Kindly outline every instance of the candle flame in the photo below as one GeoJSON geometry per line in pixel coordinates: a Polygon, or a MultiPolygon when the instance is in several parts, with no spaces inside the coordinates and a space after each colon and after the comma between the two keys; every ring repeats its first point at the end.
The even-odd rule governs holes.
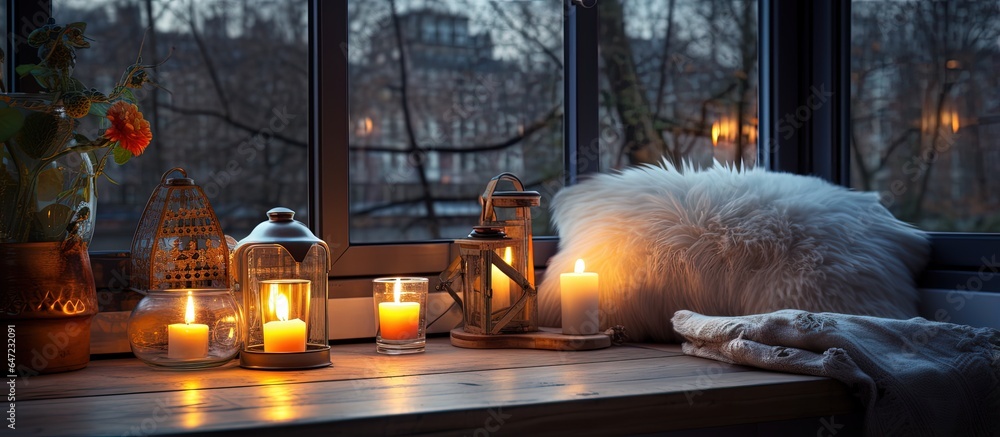
{"type": "Polygon", "coordinates": [[[284,294],[278,293],[275,298],[275,313],[277,317],[280,321],[288,321],[289,306],[288,299],[284,294]]]}
{"type": "Polygon", "coordinates": [[[188,297],[186,306],[185,317],[185,323],[190,324],[194,322],[194,309],[192,293],[189,290],[188,297]]]}
{"type": "Polygon", "coordinates": [[[510,247],[506,247],[505,249],[504,260],[508,265],[512,264],[512,248],[510,247]]]}
{"type": "Polygon", "coordinates": [[[711,137],[713,146],[717,146],[718,142],[721,132],[721,130],[719,122],[714,122],[712,126],[711,133],[711,137]]]}
{"type": "Polygon", "coordinates": [[[575,264],[575,268],[574,269],[575,273],[583,273],[585,270],[585,265],[583,259],[578,259],[575,264]]]}
{"type": "Polygon", "coordinates": [[[401,292],[401,280],[397,277],[394,282],[393,290],[393,294],[395,303],[399,303],[400,302],[401,292]]]}

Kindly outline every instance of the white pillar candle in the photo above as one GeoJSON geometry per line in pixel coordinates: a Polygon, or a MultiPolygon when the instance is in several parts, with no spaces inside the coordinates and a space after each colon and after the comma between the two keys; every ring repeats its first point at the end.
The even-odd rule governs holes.
{"type": "Polygon", "coordinates": [[[194,321],[194,311],[193,298],[189,290],[186,307],[185,316],[185,323],[172,324],[168,325],[168,350],[167,357],[170,359],[201,359],[207,357],[208,353],[208,325],[191,323],[194,321]]]}
{"type": "Polygon", "coordinates": [[[597,334],[599,328],[599,305],[598,274],[594,272],[585,272],[584,260],[578,259],[575,266],[575,272],[569,273],[561,273],[560,277],[562,316],[562,334],[583,335],[597,334]]]}

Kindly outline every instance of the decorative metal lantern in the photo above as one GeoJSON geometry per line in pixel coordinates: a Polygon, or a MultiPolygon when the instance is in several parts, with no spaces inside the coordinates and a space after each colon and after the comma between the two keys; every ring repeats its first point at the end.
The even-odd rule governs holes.
{"type": "Polygon", "coordinates": [[[491,179],[480,200],[482,207],[480,226],[475,227],[467,239],[457,240],[461,259],[461,268],[464,273],[463,284],[464,332],[492,335],[537,331],[537,295],[534,283],[534,269],[530,207],[540,205],[540,194],[534,191],[524,191],[521,181],[511,173],[503,173],[491,179]],[[496,191],[497,185],[503,181],[512,182],[515,191],[496,191]]]}
{"type": "Polygon", "coordinates": [[[143,292],[150,290],[180,289],[230,288],[230,268],[229,247],[216,215],[203,191],[187,174],[183,168],[172,168],[162,175],[161,181],[150,196],[134,235],[131,248],[131,288],[143,292]],[[181,173],[181,178],[167,178],[173,172],[181,173]]]}
{"type": "Polygon", "coordinates": [[[260,224],[245,238],[239,242],[233,254],[236,271],[236,286],[241,297],[247,327],[244,348],[240,355],[241,367],[264,369],[315,368],[330,365],[327,316],[328,274],[331,267],[330,251],[326,243],[319,239],[302,223],[293,219],[293,210],[278,207],[266,212],[269,220],[260,224]]]}

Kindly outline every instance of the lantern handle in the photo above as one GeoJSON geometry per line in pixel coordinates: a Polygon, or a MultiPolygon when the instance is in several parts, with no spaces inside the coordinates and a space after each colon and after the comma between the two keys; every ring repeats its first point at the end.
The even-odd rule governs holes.
{"type": "Polygon", "coordinates": [[[166,184],[167,180],[167,176],[176,171],[181,173],[185,179],[186,177],[187,179],[187,174],[185,170],[182,168],[178,167],[174,167],[164,173],[163,174],[161,178],[161,184],[166,184]]]}
{"type": "Polygon", "coordinates": [[[517,176],[509,172],[503,172],[491,179],[487,185],[486,189],[480,199],[480,203],[482,207],[480,219],[480,224],[496,221],[495,209],[493,207],[493,195],[499,182],[505,180],[512,182],[517,191],[524,191],[523,184],[517,176]]]}

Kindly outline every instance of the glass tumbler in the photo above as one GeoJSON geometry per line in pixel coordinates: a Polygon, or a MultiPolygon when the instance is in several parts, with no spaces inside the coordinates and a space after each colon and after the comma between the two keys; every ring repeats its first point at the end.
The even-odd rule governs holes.
{"type": "Polygon", "coordinates": [[[408,277],[398,277],[396,278],[380,278],[373,280],[373,295],[376,326],[376,350],[380,353],[394,355],[424,352],[426,343],[426,311],[428,291],[428,278],[408,277]]]}

